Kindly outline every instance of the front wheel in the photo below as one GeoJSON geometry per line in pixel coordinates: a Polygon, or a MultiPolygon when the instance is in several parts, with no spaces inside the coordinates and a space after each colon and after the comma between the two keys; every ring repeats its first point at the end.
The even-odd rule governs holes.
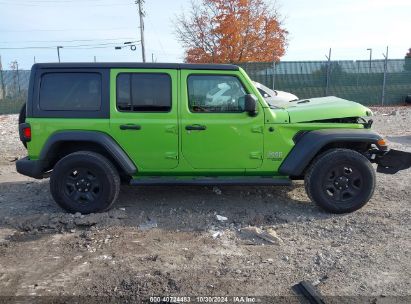
{"type": "Polygon", "coordinates": [[[85,214],[104,211],[110,208],[115,201],[118,195],[120,186],[120,180],[119,175],[114,165],[105,157],[97,153],[86,151],[79,151],[68,155],[59,160],[54,167],[50,180],[50,187],[52,196],[58,205],[69,212],[79,212],[85,214]]]}
{"type": "Polygon", "coordinates": [[[305,185],[306,191],[310,199],[327,211],[334,213],[345,213],[352,212],[361,208],[369,201],[373,194],[376,181],[375,171],[368,159],[361,154],[355,151],[347,149],[332,149],[322,154],[316,158],[308,170],[305,176],[305,185]]]}

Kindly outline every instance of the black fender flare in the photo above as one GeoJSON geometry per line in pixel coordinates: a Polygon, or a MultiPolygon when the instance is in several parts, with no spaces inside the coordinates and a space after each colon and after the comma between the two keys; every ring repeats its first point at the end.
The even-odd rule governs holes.
{"type": "Polygon", "coordinates": [[[64,142],[90,142],[101,146],[117,163],[124,171],[128,175],[133,175],[137,172],[137,168],[133,162],[125,152],[112,137],[105,133],[97,131],[79,131],[60,131],[53,134],[48,138],[41,151],[39,157],[40,161],[46,162],[51,159],[55,148],[60,144],[64,142]]]}
{"type": "Polygon", "coordinates": [[[379,134],[370,130],[362,129],[320,129],[322,130],[308,131],[301,136],[297,136],[298,140],[279,168],[279,173],[288,176],[301,176],[304,170],[322,148],[329,144],[336,143],[353,142],[375,144],[382,138],[379,134]]]}

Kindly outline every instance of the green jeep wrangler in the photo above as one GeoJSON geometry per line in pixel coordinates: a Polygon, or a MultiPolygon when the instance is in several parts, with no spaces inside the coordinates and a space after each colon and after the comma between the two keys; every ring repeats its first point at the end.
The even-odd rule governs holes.
{"type": "Polygon", "coordinates": [[[327,211],[338,213],[351,212],[364,206],[373,194],[376,178],[371,162],[378,163],[377,171],[391,174],[411,166],[411,153],[389,150],[381,136],[370,130],[372,120],[364,120],[373,113],[360,104],[334,97],[318,98],[296,101],[280,106],[269,106],[245,72],[235,65],[183,64],[104,63],[65,63],[60,64],[36,64],[32,67],[27,103],[22,110],[19,123],[20,138],[28,150],[28,156],[17,161],[16,168],[19,173],[36,178],[50,177],[51,193],[56,202],[67,211],[86,213],[104,211],[112,206],[118,195],[121,182],[139,185],[289,185],[292,180],[304,179],[308,197],[327,211]]]}

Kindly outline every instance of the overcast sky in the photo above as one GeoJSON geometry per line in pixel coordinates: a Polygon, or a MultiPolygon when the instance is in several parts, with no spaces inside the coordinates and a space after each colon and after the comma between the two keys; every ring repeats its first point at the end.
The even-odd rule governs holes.
{"type": "MultiPolygon", "coordinates": [[[[61,45],[61,61],[93,61],[95,55],[98,61],[141,61],[141,52],[139,46],[135,52],[128,49],[114,50],[115,43],[121,44],[126,41],[139,40],[139,33],[137,8],[133,0],[0,0],[0,52],[4,68],[13,60],[18,60],[20,68],[30,68],[35,56],[37,62],[57,61],[56,45],[61,45]],[[25,48],[27,47],[48,47],[50,48],[10,49],[3,48],[25,48]],[[70,47],[82,45],[82,49],[70,47]]],[[[367,48],[373,48],[373,58],[381,59],[386,46],[390,47],[389,58],[403,58],[411,44],[411,0],[278,0],[277,5],[284,19],[284,26],[290,32],[288,49],[282,61],[307,60],[324,60],[329,48],[333,48],[332,59],[369,59],[367,48]]],[[[174,21],[177,14],[188,9],[189,0],[146,0],[145,9],[146,13],[145,24],[146,52],[147,60],[151,62],[152,54],[157,62],[181,62],[183,58],[183,51],[174,34],[174,21]]]]}

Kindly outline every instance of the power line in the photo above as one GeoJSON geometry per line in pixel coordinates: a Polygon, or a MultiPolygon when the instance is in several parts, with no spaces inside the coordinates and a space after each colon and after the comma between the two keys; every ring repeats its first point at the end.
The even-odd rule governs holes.
{"type": "MultiPolygon", "coordinates": [[[[63,46],[66,48],[71,48],[86,47],[103,46],[110,46],[119,45],[119,43],[104,43],[100,44],[95,44],[73,45],[63,46]]],[[[140,43],[140,41],[132,41],[129,43],[136,44],[140,43]]]]}
{"type": "Polygon", "coordinates": [[[103,41],[128,40],[132,40],[136,38],[125,37],[121,37],[123,38],[117,38],[97,39],[85,39],[65,40],[42,40],[14,41],[0,41],[0,45],[2,43],[51,43],[53,42],[58,43],[65,42],[63,43],[78,42],[86,42],[99,41],[103,41]]]}
{"type": "Polygon", "coordinates": [[[51,32],[70,31],[112,31],[130,29],[129,27],[124,27],[122,28],[112,28],[100,29],[102,28],[91,29],[79,28],[73,29],[75,28],[67,29],[39,29],[21,30],[4,30],[0,29],[0,32],[51,32]]]}
{"type": "MultiPolygon", "coordinates": [[[[76,3],[80,2],[84,3],[91,2],[98,2],[111,1],[109,0],[19,0],[19,3],[76,3]]],[[[4,2],[9,2],[7,1],[15,2],[15,0],[1,0],[4,2]]]]}
{"type": "MultiPolygon", "coordinates": [[[[116,43],[112,42],[110,43],[90,44],[70,45],[63,46],[63,47],[68,49],[73,48],[84,48],[88,49],[97,48],[105,48],[112,47],[119,44],[120,43],[116,43]]],[[[15,50],[34,49],[53,49],[57,46],[25,46],[23,47],[0,47],[1,50],[15,50]]],[[[141,43],[138,41],[131,41],[131,43],[136,44],[141,43]]]]}
{"type": "Polygon", "coordinates": [[[0,2],[0,4],[4,5],[13,6],[18,6],[45,7],[55,7],[57,3],[58,5],[59,3],[59,7],[74,7],[80,5],[83,7],[85,6],[102,7],[126,6],[130,5],[126,3],[104,4],[100,4],[86,3],[84,6],[84,2],[64,2],[64,3],[59,1],[53,2],[48,2],[51,4],[45,3],[47,2],[42,3],[28,2],[24,3],[18,2],[4,2],[4,0],[0,2]]]}
{"type": "Polygon", "coordinates": [[[44,46],[31,46],[29,47],[8,47],[0,48],[2,50],[18,50],[22,49],[20,50],[27,49],[47,49],[54,48],[52,49],[56,48],[54,46],[52,47],[46,46],[48,47],[44,46]]]}
{"type": "Polygon", "coordinates": [[[148,20],[150,27],[150,28],[154,30],[156,37],[156,39],[160,47],[161,51],[165,57],[167,56],[164,50],[164,48],[161,42],[161,39],[159,39],[160,35],[159,35],[157,30],[156,29],[155,25],[150,21],[150,18],[146,19],[148,20]]]}

